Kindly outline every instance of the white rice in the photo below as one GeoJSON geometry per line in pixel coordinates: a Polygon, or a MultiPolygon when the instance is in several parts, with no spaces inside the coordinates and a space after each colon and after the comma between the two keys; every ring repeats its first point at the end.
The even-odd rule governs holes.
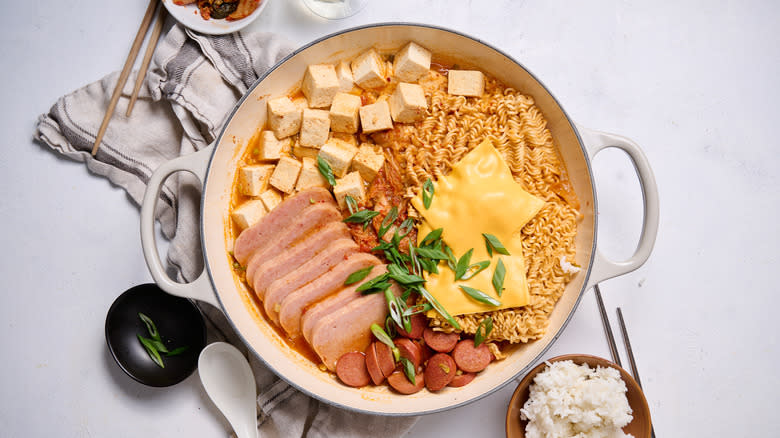
{"type": "Polygon", "coordinates": [[[566,437],[587,438],[621,438],[632,436],[623,433],[621,428],[630,423],[633,417],[626,395],[626,388],[619,371],[613,368],[601,368],[591,369],[587,364],[577,365],[570,360],[548,363],[548,368],[536,376],[530,388],[529,397],[521,410],[522,419],[527,421],[526,438],[562,438],[566,437]]]}

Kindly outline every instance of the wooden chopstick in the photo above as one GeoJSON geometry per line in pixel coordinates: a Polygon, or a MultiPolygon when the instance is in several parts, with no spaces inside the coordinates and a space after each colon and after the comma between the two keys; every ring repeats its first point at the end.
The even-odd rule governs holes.
{"type": "MultiPolygon", "coordinates": [[[[634,357],[630,341],[628,335],[621,309],[620,307],[617,307],[617,313],[622,335],[628,356],[632,374],[637,383],[639,387],[643,389],[637,366],[634,357]]],[[[654,428],[651,424],[651,437],[655,438],[654,428]]]]}
{"type": "Polygon", "coordinates": [[[148,42],[145,54],[138,72],[135,84],[126,112],[126,117],[130,117],[140,89],[145,77],[154,52],[160,36],[165,21],[166,13],[166,7],[159,7],[158,13],[155,24],[148,42]]]}
{"type": "Polygon", "coordinates": [[[607,337],[608,343],[613,361],[619,366],[622,366],[618,351],[608,317],[607,313],[605,309],[603,300],[600,289],[598,284],[595,284],[594,289],[603,326],[607,337]]]}
{"type": "Polygon", "coordinates": [[[140,49],[141,45],[148,30],[155,10],[160,0],[150,0],[143,19],[139,28],[132,46],[119,77],[107,109],[97,135],[91,154],[95,156],[101,143],[109,122],[114,112],[117,103],[140,49]]]}

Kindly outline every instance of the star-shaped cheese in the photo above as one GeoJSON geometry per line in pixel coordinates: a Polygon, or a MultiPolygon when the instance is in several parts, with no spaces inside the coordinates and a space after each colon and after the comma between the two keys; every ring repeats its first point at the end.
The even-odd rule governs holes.
{"type": "Polygon", "coordinates": [[[526,270],[522,252],[520,229],[537,214],[545,202],[528,193],[514,180],[506,161],[487,138],[455,165],[449,175],[441,177],[434,184],[434,194],[429,210],[424,207],[421,194],[411,201],[424,220],[417,233],[421,241],[432,229],[443,228],[442,238],[458,258],[473,248],[472,263],[488,260],[490,264],[488,268],[466,281],[454,281],[454,272],[444,262],[439,265],[439,274],[428,274],[426,287],[451,315],[460,315],[523,306],[529,303],[529,293],[525,274],[526,270]],[[496,307],[481,303],[468,296],[460,288],[460,284],[477,289],[501,302],[501,306],[496,307]],[[498,296],[492,284],[492,277],[499,258],[504,262],[506,273],[502,297],[498,296]],[[509,256],[493,252],[492,257],[488,254],[483,233],[495,235],[509,252],[509,256]]]}

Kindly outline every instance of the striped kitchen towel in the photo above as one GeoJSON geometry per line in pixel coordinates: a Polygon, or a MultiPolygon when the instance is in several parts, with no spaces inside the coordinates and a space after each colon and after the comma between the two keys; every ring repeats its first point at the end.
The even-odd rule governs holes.
{"type": "MultiPolygon", "coordinates": [[[[249,87],[271,67],[292,51],[293,46],[274,34],[247,31],[221,36],[205,36],[174,25],[157,47],[152,65],[131,116],[124,116],[135,77],[131,74],[96,157],[90,155],[97,131],[119,75],[114,73],[58,99],[48,113],[39,116],[34,138],[63,156],[84,163],[90,171],[125,189],[132,200],[140,205],[148,179],[159,165],[173,158],[203,149],[215,140],[230,110],[249,87]]],[[[220,311],[206,304],[199,304],[209,323],[209,341],[227,340],[241,349],[250,360],[258,386],[258,417],[262,436],[358,437],[367,435],[389,437],[403,435],[415,423],[415,418],[381,417],[348,412],[307,397],[278,378],[247,350],[220,311]]],[[[165,236],[170,239],[167,256],[169,274],[183,283],[197,278],[203,267],[199,234],[200,183],[190,174],[180,171],[165,182],[156,214],[165,236]]]]}

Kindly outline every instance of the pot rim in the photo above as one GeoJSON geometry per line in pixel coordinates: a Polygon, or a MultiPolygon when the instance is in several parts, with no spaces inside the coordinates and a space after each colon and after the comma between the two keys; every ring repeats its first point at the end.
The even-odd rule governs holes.
{"type": "Polygon", "coordinates": [[[286,56],[258,77],[237,102],[227,117],[214,143],[214,147],[208,160],[201,193],[200,212],[200,236],[204,261],[204,268],[208,274],[208,278],[221,311],[239,338],[261,363],[289,385],[308,396],[342,409],[365,414],[393,417],[403,417],[432,414],[458,408],[477,401],[501,389],[519,377],[528,373],[558,339],[564,331],[577,309],[587,288],[596,252],[596,245],[598,234],[598,204],[593,177],[592,163],[576,125],[555,96],[544,83],[521,63],[502,50],[482,40],[459,31],[435,25],[399,21],[375,23],[348,28],[323,36],[303,45],[286,56]],[[332,399],[327,399],[288,379],[262,357],[248,341],[227,313],[213,276],[205,243],[205,223],[204,219],[206,190],[212,165],[218,146],[222,141],[229,124],[239,109],[257,86],[283,64],[301,52],[323,41],[348,33],[365,29],[392,26],[407,26],[427,28],[450,33],[475,41],[505,57],[522,69],[537,82],[554,101],[572,129],[576,137],[588,171],[593,202],[593,236],[587,268],[584,272],[583,285],[572,308],[559,329],[542,349],[537,356],[516,374],[479,395],[445,407],[416,412],[379,412],[346,405],[332,399]]]}

